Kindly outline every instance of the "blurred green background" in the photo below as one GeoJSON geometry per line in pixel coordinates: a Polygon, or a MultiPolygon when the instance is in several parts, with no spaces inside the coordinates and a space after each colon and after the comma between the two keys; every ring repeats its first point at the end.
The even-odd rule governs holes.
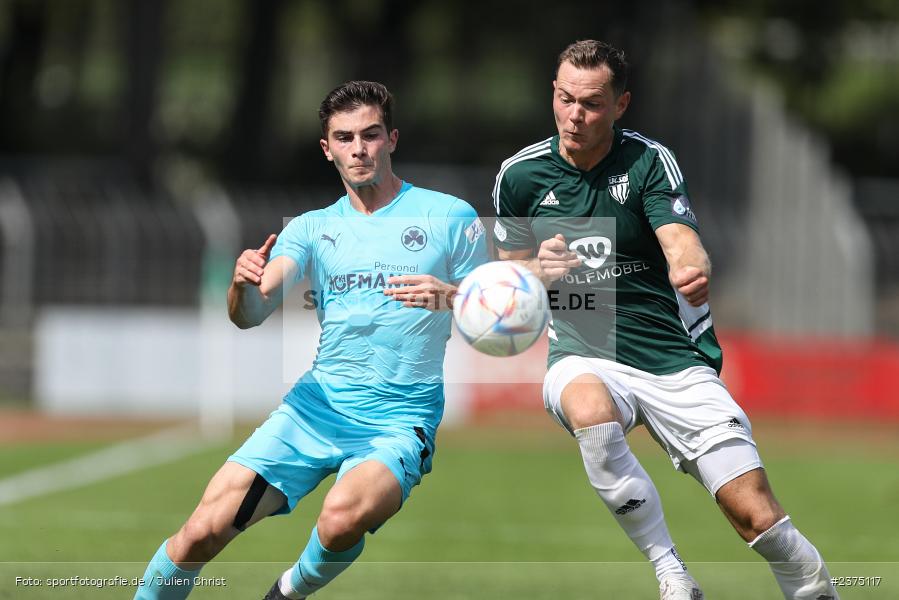
{"type": "MultiPolygon", "coordinates": [[[[633,100],[621,124],[663,142],[677,154],[715,269],[712,304],[725,347],[725,380],[749,412],[776,493],[829,562],[833,576],[882,576],[879,587],[840,588],[842,598],[899,598],[899,534],[890,515],[899,499],[899,383],[899,22],[899,3],[892,0],[651,0],[632,3],[390,0],[0,0],[0,598],[130,598],[122,589],[16,587],[15,576],[138,575],[161,540],[184,522],[210,476],[253,424],[274,407],[287,380],[279,369],[283,337],[315,340],[312,326],[227,334],[222,299],[236,255],[282,227],[285,218],[332,203],[344,190],[319,149],[318,105],[327,92],[348,79],[380,80],[395,93],[400,143],[393,162],[400,177],[466,198],[487,220],[494,211],[490,194],[500,162],[522,147],[553,134],[550,86],[558,53],[574,39],[601,38],[627,51],[633,100]],[[160,457],[100,481],[79,459],[97,452],[108,465],[129,452],[160,457]],[[198,419],[211,442],[194,433],[177,442],[141,442],[145,434],[198,419]],[[242,379],[234,365],[250,352],[272,375],[242,379]]],[[[319,595],[323,598],[651,598],[658,594],[651,574],[588,488],[574,443],[542,413],[539,397],[473,393],[453,401],[432,472],[401,513],[370,540],[363,561],[319,595]]],[[[778,598],[768,568],[735,536],[701,487],[671,469],[669,459],[640,431],[631,440],[659,488],[680,550],[712,599],[778,598]]],[[[199,589],[196,597],[257,598],[302,548],[321,499],[321,488],[291,517],[264,521],[226,550],[203,574],[228,577],[228,589],[199,589]]]]}

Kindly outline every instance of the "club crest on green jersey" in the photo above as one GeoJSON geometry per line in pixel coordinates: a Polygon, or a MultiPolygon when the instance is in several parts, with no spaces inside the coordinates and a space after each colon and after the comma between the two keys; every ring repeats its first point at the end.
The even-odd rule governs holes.
{"type": "Polygon", "coordinates": [[[627,200],[629,193],[629,184],[628,173],[608,177],[608,190],[611,196],[618,202],[623,205],[627,200]]]}

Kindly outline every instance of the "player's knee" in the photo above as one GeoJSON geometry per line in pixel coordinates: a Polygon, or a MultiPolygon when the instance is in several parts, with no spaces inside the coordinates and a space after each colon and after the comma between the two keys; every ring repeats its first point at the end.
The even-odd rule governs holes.
{"type": "Polygon", "coordinates": [[[782,511],[778,510],[770,506],[763,506],[761,507],[755,507],[748,516],[746,529],[747,537],[754,539],[772,527],[785,516],[782,511]]]}
{"type": "Polygon", "coordinates": [[[349,541],[355,541],[365,534],[364,516],[361,510],[347,499],[335,498],[329,498],[324,505],[318,519],[317,527],[320,540],[325,548],[333,548],[344,545],[349,541]]]}
{"type": "Polygon", "coordinates": [[[599,397],[584,397],[575,402],[570,402],[565,408],[565,415],[572,429],[576,430],[601,424],[614,422],[619,420],[617,411],[613,405],[604,399],[599,397]]]}
{"type": "Polygon", "coordinates": [[[785,516],[783,510],[774,502],[769,502],[765,497],[758,497],[756,502],[745,502],[726,509],[735,527],[744,539],[751,541],[772,527],[785,516]]]}
{"type": "Polygon", "coordinates": [[[564,386],[559,399],[562,411],[571,428],[575,430],[611,422],[619,422],[624,426],[620,413],[612,397],[605,384],[597,377],[590,375],[580,375],[564,386]]]}
{"type": "Polygon", "coordinates": [[[719,502],[740,535],[749,542],[772,527],[787,515],[774,496],[763,470],[757,469],[747,473],[728,483],[720,489],[717,496],[719,502]]]}

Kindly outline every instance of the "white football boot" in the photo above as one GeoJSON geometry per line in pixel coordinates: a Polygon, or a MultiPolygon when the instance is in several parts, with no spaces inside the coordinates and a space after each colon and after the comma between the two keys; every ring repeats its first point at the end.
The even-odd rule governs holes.
{"type": "Polygon", "coordinates": [[[660,584],[660,600],[704,600],[704,595],[696,581],[687,573],[669,575],[663,578],[660,584]]]}

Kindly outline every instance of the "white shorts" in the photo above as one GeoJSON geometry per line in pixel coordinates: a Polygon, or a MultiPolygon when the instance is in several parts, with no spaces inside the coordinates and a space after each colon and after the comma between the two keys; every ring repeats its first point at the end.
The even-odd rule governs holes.
{"type": "Polygon", "coordinates": [[[713,494],[725,483],[748,471],[762,466],[751,433],[751,425],[745,413],[732,398],[715,371],[711,367],[697,366],[667,375],[656,375],[604,359],[568,356],[554,364],[545,375],[543,390],[545,408],[561,426],[574,434],[561,409],[561,394],[566,385],[580,374],[593,374],[603,381],[621,413],[626,433],[643,423],[652,436],[667,452],[676,468],[691,474],[713,494]],[[729,440],[738,440],[725,444],[729,440]]]}

